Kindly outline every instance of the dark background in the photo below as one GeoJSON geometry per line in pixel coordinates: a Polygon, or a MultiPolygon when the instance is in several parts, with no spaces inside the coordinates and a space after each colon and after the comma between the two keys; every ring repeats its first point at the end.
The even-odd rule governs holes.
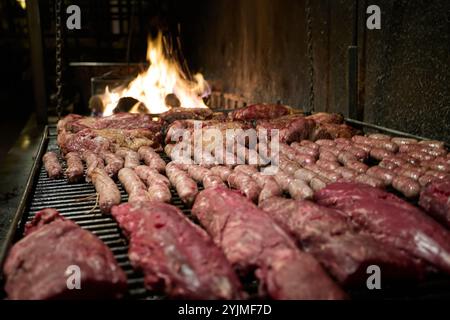
{"type": "MultiPolygon", "coordinates": [[[[179,37],[184,56],[192,71],[201,71],[217,90],[241,95],[249,102],[281,102],[300,108],[308,108],[309,80],[306,28],[305,0],[192,0],[188,1],[162,0],[76,0],[63,2],[63,22],[65,26],[65,8],[71,4],[80,5],[82,30],[64,31],[64,103],[77,112],[86,112],[84,87],[90,87],[85,72],[70,66],[69,62],[84,61],[117,62],[144,62],[147,36],[161,30],[175,41],[179,37]]],[[[365,121],[428,137],[450,141],[450,96],[449,92],[450,4],[449,0],[384,0],[364,1],[342,0],[312,0],[311,4],[313,41],[315,110],[348,113],[348,47],[352,42],[356,9],[358,20],[356,37],[359,49],[359,69],[358,116],[365,121]],[[381,31],[365,29],[367,5],[379,5],[382,11],[381,31]]],[[[0,86],[0,103],[2,110],[0,121],[0,158],[5,154],[17,136],[36,104],[33,93],[27,9],[22,9],[17,0],[1,0],[0,5],[0,55],[2,63],[0,86]]],[[[46,105],[50,114],[55,114],[55,16],[53,0],[39,0],[39,12],[42,35],[46,105]]],[[[89,76],[98,75],[108,70],[88,70],[89,76]]]]}

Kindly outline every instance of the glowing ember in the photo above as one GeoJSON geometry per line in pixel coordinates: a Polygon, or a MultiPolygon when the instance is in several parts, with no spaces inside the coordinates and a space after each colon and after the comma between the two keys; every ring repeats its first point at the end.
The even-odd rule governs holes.
{"type": "Polygon", "coordinates": [[[137,76],[126,88],[122,88],[111,90],[106,86],[105,92],[101,97],[104,107],[103,116],[111,115],[120,98],[125,97],[132,97],[141,101],[129,111],[134,113],[141,112],[144,105],[148,113],[157,114],[167,111],[171,108],[166,105],[165,99],[168,94],[174,94],[180,102],[181,107],[186,108],[207,108],[202,99],[210,93],[209,86],[200,73],[193,76],[193,80],[189,80],[183,72],[178,62],[171,57],[166,57],[162,34],[160,32],[156,39],[149,39],[147,53],[147,59],[150,64],[149,68],[145,71],[137,76]]]}

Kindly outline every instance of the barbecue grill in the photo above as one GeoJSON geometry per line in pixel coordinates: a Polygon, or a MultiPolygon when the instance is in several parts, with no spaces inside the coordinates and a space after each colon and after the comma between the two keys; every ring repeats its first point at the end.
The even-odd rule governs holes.
{"type": "MultiPolygon", "coordinates": [[[[38,120],[46,119],[51,114],[50,123],[43,129],[27,181],[22,190],[17,207],[0,226],[0,266],[2,266],[11,246],[23,237],[25,223],[33,219],[36,213],[45,208],[55,208],[66,218],[72,220],[84,229],[93,233],[110,248],[119,264],[128,277],[128,292],[127,299],[142,299],[159,300],[167,297],[146,290],[144,286],[144,277],[140,272],[133,269],[128,257],[128,241],[111,215],[105,215],[100,212],[96,191],[93,185],[84,181],[68,185],[66,179],[49,179],[43,165],[42,157],[48,151],[60,153],[57,141],[56,119],[64,113],[62,92],[64,80],[62,76],[61,55],[61,35],[56,28],[56,40],[55,45],[57,53],[56,69],[57,95],[57,106],[48,114],[42,100],[38,101],[38,120]]],[[[450,278],[440,273],[432,273],[426,280],[417,283],[405,282],[383,282],[383,290],[367,290],[367,288],[354,288],[346,290],[352,299],[450,299],[450,278]]],[[[436,137],[426,137],[363,121],[359,95],[366,84],[363,79],[358,79],[358,31],[357,25],[352,28],[352,44],[348,49],[347,83],[348,103],[342,111],[346,114],[345,122],[350,125],[367,133],[377,132],[420,140],[428,140],[436,137]]],[[[307,5],[305,15],[307,27],[305,36],[306,56],[308,60],[308,89],[302,93],[307,96],[304,111],[306,116],[320,110],[317,96],[314,96],[314,86],[318,81],[315,72],[317,67],[314,61],[312,19],[311,4],[306,0],[307,5]]],[[[215,111],[227,113],[258,101],[240,95],[214,90],[205,100],[206,105],[215,111]]],[[[89,93],[79,94],[83,97],[99,94],[106,84],[116,85],[121,83],[121,79],[108,80],[102,74],[97,74],[90,78],[83,74],[81,87],[89,93]],[[89,89],[89,79],[93,85],[89,89]]],[[[102,67],[102,73],[107,68],[113,69],[118,66],[122,68],[141,67],[143,64],[121,63],[106,63],[96,62],[90,63],[76,62],[69,65],[74,68],[81,67],[102,67]]],[[[196,219],[191,213],[191,209],[182,202],[176,190],[171,186],[172,199],[170,203],[182,211],[188,218],[197,223],[196,219]]],[[[255,299],[258,283],[254,278],[242,279],[245,289],[255,299]]],[[[117,182],[123,202],[128,201],[128,196],[121,184],[117,182]]],[[[3,290],[4,279],[0,272],[0,299],[6,296],[3,290]]],[[[163,151],[160,156],[167,162],[171,161],[163,151]]],[[[354,12],[356,23],[359,9],[356,4],[354,12]]],[[[274,95],[271,102],[283,102],[274,95]]],[[[61,163],[66,170],[65,161],[60,157],[61,163]]],[[[446,141],[445,147],[450,148],[450,141],[446,141]]],[[[39,56],[39,47],[33,54],[39,56]]],[[[159,113],[151,114],[157,118],[159,113]]],[[[367,39],[364,30],[364,42],[367,39]]],[[[40,38],[40,34],[31,36],[40,38]]],[[[127,60],[130,54],[128,46],[127,60]]],[[[326,62],[330,65],[330,56],[326,62]]],[[[56,0],[57,4],[61,5],[61,1],[56,0]]],[[[36,6],[29,9],[36,10],[36,6]]]]}

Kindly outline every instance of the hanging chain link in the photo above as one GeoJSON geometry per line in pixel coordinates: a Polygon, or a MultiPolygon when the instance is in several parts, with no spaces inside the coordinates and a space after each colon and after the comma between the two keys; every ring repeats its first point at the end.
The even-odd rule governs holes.
{"type": "Polygon", "coordinates": [[[56,110],[59,120],[62,114],[62,57],[62,38],[61,15],[61,8],[62,0],[55,0],[55,18],[56,24],[55,28],[56,34],[56,82],[56,97],[57,101],[56,110]]]}
{"type": "Polygon", "coordinates": [[[314,103],[314,64],[313,45],[312,26],[311,5],[310,0],[306,0],[306,4],[305,5],[306,9],[307,31],[307,52],[309,63],[309,76],[310,80],[309,93],[309,112],[315,112],[314,103]]]}

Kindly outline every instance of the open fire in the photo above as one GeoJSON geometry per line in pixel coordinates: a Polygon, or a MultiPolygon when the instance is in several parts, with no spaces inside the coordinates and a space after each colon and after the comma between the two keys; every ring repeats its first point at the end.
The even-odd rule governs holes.
{"type": "Polygon", "coordinates": [[[182,69],[178,61],[173,56],[169,56],[166,52],[171,52],[166,46],[163,36],[160,32],[155,39],[148,39],[147,60],[150,64],[147,70],[140,74],[124,88],[124,87],[113,89],[106,87],[104,95],[100,95],[104,108],[102,116],[108,116],[114,113],[114,110],[121,98],[135,98],[137,101],[129,112],[136,113],[147,113],[158,114],[167,111],[174,106],[179,106],[185,108],[207,108],[202,98],[210,94],[210,89],[208,84],[200,73],[195,74],[191,80],[182,69]]]}

